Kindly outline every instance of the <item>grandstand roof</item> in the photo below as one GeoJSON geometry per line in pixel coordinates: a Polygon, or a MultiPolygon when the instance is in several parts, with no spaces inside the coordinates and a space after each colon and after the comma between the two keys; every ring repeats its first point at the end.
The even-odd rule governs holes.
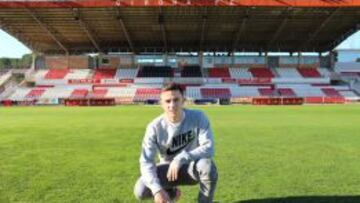
{"type": "Polygon", "coordinates": [[[49,0],[37,1],[2,1],[0,3],[0,27],[15,37],[35,51],[50,54],[75,54],[91,52],[148,52],[211,51],[279,51],[286,52],[309,51],[322,52],[331,50],[360,27],[360,1],[356,0],[268,0],[255,1],[251,0],[196,0],[105,0],[99,1],[91,0],[53,1],[49,0]]]}

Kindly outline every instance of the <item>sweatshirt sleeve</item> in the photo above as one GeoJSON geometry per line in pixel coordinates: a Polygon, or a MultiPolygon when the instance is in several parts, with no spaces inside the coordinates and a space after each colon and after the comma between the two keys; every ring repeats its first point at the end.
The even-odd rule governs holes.
{"type": "Polygon", "coordinates": [[[158,149],[157,147],[156,134],[154,128],[150,125],[148,125],[145,134],[142,144],[142,146],[140,158],[140,169],[142,177],[146,186],[151,190],[153,195],[154,195],[162,189],[160,182],[158,178],[156,170],[155,157],[157,153],[158,149]]]}
{"type": "Polygon", "coordinates": [[[198,138],[199,146],[196,148],[188,152],[186,151],[185,150],[178,154],[174,159],[182,164],[187,163],[191,161],[200,159],[201,158],[210,158],[214,156],[214,140],[212,131],[210,125],[209,121],[205,115],[205,114],[201,112],[199,118],[199,131],[198,138]]]}

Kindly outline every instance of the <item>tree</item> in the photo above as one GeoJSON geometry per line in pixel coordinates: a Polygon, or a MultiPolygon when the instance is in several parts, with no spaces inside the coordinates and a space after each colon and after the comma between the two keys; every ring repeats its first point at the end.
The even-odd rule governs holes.
{"type": "Polygon", "coordinates": [[[22,56],[19,66],[20,64],[21,68],[27,68],[31,67],[32,61],[32,54],[25,54],[22,56]]]}
{"type": "Polygon", "coordinates": [[[2,69],[7,68],[11,68],[11,59],[7,58],[0,58],[0,68],[2,69]]]}
{"type": "Polygon", "coordinates": [[[21,57],[23,58],[0,58],[0,69],[9,68],[21,69],[25,68],[29,68],[31,67],[32,59],[32,55],[30,54],[26,54],[21,57]]]}

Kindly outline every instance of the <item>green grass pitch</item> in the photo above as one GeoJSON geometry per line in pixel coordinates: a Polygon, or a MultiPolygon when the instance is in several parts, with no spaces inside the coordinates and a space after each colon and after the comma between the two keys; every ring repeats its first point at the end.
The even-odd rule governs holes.
{"type": "MultiPolygon", "coordinates": [[[[218,202],[252,202],[256,203],[273,202],[360,202],[360,105],[329,105],[327,106],[259,106],[189,106],[205,111],[211,121],[216,143],[215,161],[219,172],[219,178],[216,196],[218,202]]],[[[120,106],[115,107],[28,107],[0,108],[0,202],[62,202],[136,202],[133,196],[133,186],[139,175],[138,158],[143,135],[146,124],[162,112],[158,106],[120,106]]],[[[182,187],[182,203],[196,202],[197,186],[182,187]]]]}

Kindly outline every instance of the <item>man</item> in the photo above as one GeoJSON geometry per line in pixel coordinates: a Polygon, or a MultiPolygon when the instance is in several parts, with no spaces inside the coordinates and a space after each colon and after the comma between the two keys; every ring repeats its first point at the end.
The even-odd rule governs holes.
{"type": "Polygon", "coordinates": [[[180,195],[180,190],[176,187],[179,185],[191,185],[200,184],[198,199],[198,203],[205,203],[212,202],[217,181],[217,170],[212,158],[214,154],[214,140],[208,119],[202,112],[183,108],[185,100],[182,89],[179,85],[173,84],[169,84],[162,89],[160,97],[161,106],[164,113],[155,119],[147,126],[145,135],[143,140],[140,161],[140,166],[141,176],[135,184],[134,193],[137,199],[141,200],[153,198],[155,203],[167,203],[178,199],[180,195]],[[155,165],[155,156],[159,151],[160,164],[155,165]]]}

